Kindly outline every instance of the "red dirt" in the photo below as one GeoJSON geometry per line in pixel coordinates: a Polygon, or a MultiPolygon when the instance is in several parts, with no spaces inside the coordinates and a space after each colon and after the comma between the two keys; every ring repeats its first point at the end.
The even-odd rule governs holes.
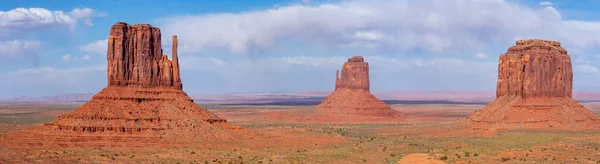
{"type": "Polygon", "coordinates": [[[397,163],[400,164],[446,164],[446,162],[434,159],[430,155],[426,154],[409,154],[402,157],[402,159],[397,163]]]}
{"type": "Polygon", "coordinates": [[[597,128],[600,124],[600,118],[577,102],[572,99],[572,70],[570,57],[561,46],[559,42],[542,40],[520,40],[504,54],[500,56],[497,91],[497,98],[482,109],[475,112],[468,116],[475,129],[558,129],[566,129],[571,130],[597,128]]]}
{"type": "Polygon", "coordinates": [[[370,93],[369,68],[368,63],[364,61],[363,56],[356,56],[348,59],[342,68],[341,78],[338,71],[336,74],[336,83],[334,92],[325,98],[321,104],[317,105],[318,108],[328,113],[337,114],[345,114],[368,115],[402,118],[403,114],[391,109],[389,106],[370,93]]]}

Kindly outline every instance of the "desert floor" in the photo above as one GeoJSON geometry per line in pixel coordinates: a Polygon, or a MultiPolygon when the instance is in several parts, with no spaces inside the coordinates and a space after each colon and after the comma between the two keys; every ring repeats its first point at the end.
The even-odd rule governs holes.
{"type": "MultiPolygon", "coordinates": [[[[483,105],[441,105],[435,104],[413,105],[392,105],[393,109],[406,113],[407,117],[402,120],[387,118],[320,115],[316,109],[306,106],[233,105],[199,104],[233,124],[252,130],[284,138],[288,136],[301,137],[295,142],[273,143],[268,146],[261,147],[241,145],[231,145],[203,148],[165,148],[161,149],[137,148],[0,148],[0,163],[179,163],[411,163],[417,162],[445,163],[600,163],[600,132],[505,131],[499,132],[472,132],[450,124],[483,107],[483,105]]],[[[22,129],[40,125],[77,108],[80,104],[48,104],[4,105],[0,104],[0,135],[22,129]]],[[[600,114],[600,103],[583,103],[588,109],[600,114]]]]}

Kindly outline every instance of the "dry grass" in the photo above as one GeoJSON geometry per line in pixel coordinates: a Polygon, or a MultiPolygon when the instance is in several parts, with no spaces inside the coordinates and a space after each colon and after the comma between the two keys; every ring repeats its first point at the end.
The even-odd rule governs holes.
{"type": "MultiPolygon", "coordinates": [[[[494,137],[427,137],[427,131],[421,132],[405,132],[411,128],[434,128],[448,121],[430,122],[426,124],[410,123],[338,123],[334,124],[326,123],[249,122],[229,120],[235,124],[250,129],[260,131],[281,131],[287,133],[304,134],[308,136],[322,134],[344,139],[346,143],[321,145],[308,142],[302,143],[305,148],[299,148],[295,146],[273,148],[269,147],[259,148],[247,148],[241,145],[224,148],[212,148],[142,149],[112,148],[80,149],[75,148],[63,149],[18,149],[0,148],[0,163],[11,162],[6,159],[19,159],[28,162],[116,162],[131,163],[144,162],[167,163],[332,163],[395,163],[405,155],[415,153],[423,153],[428,154],[437,159],[452,163],[479,163],[484,162],[495,163],[595,163],[600,160],[600,132],[582,132],[576,133],[558,132],[522,131],[508,131],[499,133],[494,137]]],[[[395,105],[395,109],[414,115],[435,115],[443,120],[469,114],[478,107],[457,105],[449,106],[437,105],[419,106],[409,105],[405,106],[395,105]],[[450,107],[455,113],[448,115],[444,115],[450,107]]],[[[240,110],[251,110],[257,106],[240,106],[233,108],[229,106],[212,106],[214,110],[230,110],[234,112],[240,110]]],[[[33,113],[27,113],[19,116],[24,119],[28,118],[36,123],[47,121],[39,118],[33,113]]],[[[274,110],[283,110],[297,108],[288,106],[280,107],[259,106],[258,108],[277,108],[274,110]]],[[[216,112],[229,119],[227,112],[216,112]]],[[[4,118],[0,117],[0,122],[6,122],[4,118]]],[[[11,131],[20,129],[15,127],[11,131]]]]}

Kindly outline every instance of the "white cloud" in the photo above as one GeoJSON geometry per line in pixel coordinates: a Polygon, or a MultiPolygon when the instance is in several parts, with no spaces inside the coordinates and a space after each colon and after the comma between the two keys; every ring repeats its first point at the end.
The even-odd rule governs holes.
{"type": "Polygon", "coordinates": [[[64,54],[66,55],[62,56],[62,60],[65,61],[74,61],[87,60],[91,59],[91,56],[90,56],[86,54],[80,57],[74,57],[70,54],[64,54]]]}
{"type": "MultiPolygon", "coordinates": [[[[279,92],[323,91],[332,89],[335,77],[335,71],[340,69],[350,56],[313,57],[300,55],[296,56],[253,59],[242,59],[226,61],[210,57],[202,57],[186,55],[181,57],[182,79],[186,85],[185,90],[192,94],[206,93],[208,89],[213,92],[279,92]],[[220,86],[218,91],[211,86],[220,86]],[[201,83],[203,85],[189,85],[201,83]]],[[[446,90],[454,88],[458,90],[491,90],[495,89],[497,62],[490,62],[472,61],[455,58],[440,58],[428,59],[402,58],[379,56],[364,56],[365,61],[369,62],[372,89],[380,91],[415,90],[446,90]],[[445,81],[441,85],[439,81],[445,81]],[[467,83],[474,85],[463,85],[467,83]]]]}
{"type": "Polygon", "coordinates": [[[269,62],[277,62],[289,64],[294,65],[300,65],[319,66],[326,66],[339,65],[339,63],[341,63],[345,62],[347,58],[341,57],[325,57],[327,58],[321,57],[313,57],[301,55],[302,56],[296,56],[284,57],[272,59],[269,60],[269,62]]]}
{"type": "Polygon", "coordinates": [[[98,40],[85,45],[79,47],[80,50],[86,53],[98,55],[104,55],[105,57],[106,53],[108,44],[108,40],[106,39],[102,40],[98,40]]]}
{"type": "Polygon", "coordinates": [[[69,61],[71,59],[71,55],[69,54],[65,54],[67,55],[62,56],[62,60],[65,61],[69,61]]]}
{"type": "Polygon", "coordinates": [[[40,42],[38,41],[24,40],[19,40],[15,39],[15,40],[4,41],[0,41],[0,57],[5,58],[9,58],[9,59],[25,57],[29,56],[36,55],[36,54],[40,47],[40,42]]]}
{"type": "Polygon", "coordinates": [[[577,71],[581,73],[588,73],[586,74],[593,73],[598,73],[600,72],[598,68],[592,65],[588,64],[578,64],[575,66],[576,68],[575,72],[576,71],[577,71]]]}
{"type": "Polygon", "coordinates": [[[9,97],[14,97],[23,95],[32,96],[44,96],[69,93],[93,93],[97,92],[102,88],[106,86],[106,63],[102,64],[88,66],[67,68],[61,68],[49,66],[21,69],[10,72],[0,74],[0,81],[4,84],[0,86],[1,91],[0,96],[9,97]]]}
{"type": "Polygon", "coordinates": [[[540,2],[539,5],[542,6],[553,6],[553,3],[546,1],[542,1],[544,2],[540,2]]]}
{"type": "Polygon", "coordinates": [[[20,69],[10,73],[12,75],[43,75],[51,77],[60,76],[70,76],[71,74],[84,73],[95,71],[105,71],[107,68],[105,64],[100,64],[96,65],[82,67],[78,67],[62,69],[47,66],[45,67],[38,67],[34,68],[20,69]]]}
{"type": "Polygon", "coordinates": [[[536,38],[558,40],[568,49],[600,49],[600,22],[563,19],[559,11],[551,6],[540,7],[536,6],[529,7],[500,0],[423,0],[417,1],[395,0],[352,0],[318,5],[291,5],[259,11],[236,13],[223,13],[169,17],[159,20],[159,25],[165,34],[180,34],[181,51],[197,53],[219,49],[226,50],[232,53],[245,54],[260,50],[270,50],[279,45],[293,41],[309,46],[325,45],[325,47],[338,48],[358,47],[396,52],[425,51],[431,53],[454,53],[463,54],[467,50],[473,52],[482,51],[494,46],[510,47],[517,39],[536,38]],[[348,45],[368,45],[366,46],[346,46],[348,45]]]}
{"type": "Polygon", "coordinates": [[[479,52],[480,53],[476,53],[474,56],[474,58],[481,59],[487,58],[487,55],[483,53],[479,52]]]}
{"type": "Polygon", "coordinates": [[[102,17],[106,16],[107,13],[105,12],[99,12],[89,8],[76,8],[69,12],[69,14],[70,16],[75,19],[84,19],[84,24],[89,26],[93,26],[91,19],[93,17],[102,17]]]}
{"type": "Polygon", "coordinates": [[[91,26],[91,18],[96,17],[101,17],[106,15],[106,13],[97,11],[89,8],[76,8],[69,12],[67,12],[60,10],[50,10],[43,8],[16,8],[8,11],[0,11],[0,34],[9,35],[15,32],[31,29],[35,29],[59,27],[65,27],[74,28],[78,21],[83,19],[85,24],[91,26]]]}

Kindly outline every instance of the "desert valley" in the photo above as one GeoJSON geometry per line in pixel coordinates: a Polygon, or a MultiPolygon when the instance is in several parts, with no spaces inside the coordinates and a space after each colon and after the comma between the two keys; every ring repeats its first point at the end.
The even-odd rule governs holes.
{"type": "Polygon", "coordinates": [[[362,56],[350,57],[336,74],[334,91],[329,95],[317,93],[238,95],[222,98],[194,100],[184,92],[178,60],[178,36],[172,36],[172,59],[162,53],[160,29],[147,24],[132,25],[119,21],[110,30],[107,53],[108,67],[108,86],[85,102],[67,101],[4,100],[0,110],[0,141],[2,145],[0,159],[2,163],[242,163],[484,163],[595,163],[600,162],[600,119],[596,113],[600,112],[600,106],[594,94],[581,93],[579,98],[588,100],[580,103],[573,99],[571,59],[559,42],[543,40],[520,40],[504,54],[500,56],[496,98],[490,93],[465,93],[457,98],[451,97],[462,93],[410,93],[423,96],[415,99],[389,99],[383,101],[370,92],[369,65],[362,56]]]}
{"type": "MultiPolygon", "coordinates": [[[[423,4],[398,0],[377,2],[321,2],[304,1],[298,5],[276,4],[272,9],[249,12],[175,16],[153,22],[137,21],[145,17],[155,17],[150,13],[138,15],[128,11],[120,16],[136,20],[111,22],[110,28],[100,30],[102,40],[80,47],[80,51],[94,50],[104,63],[99,67],[88,67],[84,70],[58,69],[37,66],[33,69],[20,69],[14,73],[1,74],[0,87],[4,87],[0,99],[0,163],[232,163],[391,163],[395,164],[496,163],[600,163],[600,91],[582,89],[580,77],[600,75],[593,62],[582,56],[584,49],[592,47],[600,41],[578,40],[560,30],[558,23],[536,26],[532,30],[509,36],[494,36],[494,32],[518,31],[529,26],[523,25],[510,30],[489,32],[487,27],[509,28],[497,25],[468,26],[438,30],[448,25],[443,22],[479,22],[479,18],[450,19],[452,14],[427,14],[425,23],[409,20],[386,22],[397,19],[381,15],[399,15],[403,20],[412,17],[378,8],[409,10],[404,5],[414,5],[428,11],[431,6],[446,6],[460,8],[471,5],[483,5],[503,11],[522,4],[505,1],[447,1],[423,0],[423,4]],[[473,63],[493,62],[493,87],[480,91],[463,88],[477,88],[490,71],[480,77],[470,73],[488,69],[489,65],[469,63],[465,60],[440,60],[425,62],[416,59],[408,62],[361,53],[367,52],[396,54],[409,52],[419,55],[471,51],[452,47],[464,44],[473,49],[485,49],[484,41],[510,40],[510,46],[485,50],[489,55],[477,52],[473,63]],[[293,65],[303,62],[284,56],[278,60],[261,58],[256,54],[270,54],[269,49],[287,49],[305,52],[323,53],[340,52],[344,57],[324,60],[301,56],[310,63],[301,65],[309,73],[286,75],[293,65]],[[266,78],[258,87],[309,88],[316,86],[329,86],[330,90],[291,92],[247,92],[243,88],[257,85],[255,79],[266,78]],[[253,62],[228,63],[224,60],[208,57],[193,57],[198,54],[220,54],[219,46],[227,47],[231,52],[245,54],[253,62]],[[398,77],[407,84],[440,87],[467,86],[459,89],[422,89],[392,91],[396,84],[383,87],[377,85],[397,82],[398,77]],[[94,82],[105,77],[101,88],[91,94],[62,88],[97,87],[94,82]],[[415,31],[440,30],[444,35],[427,32],[417,35],[401,32],[426,23],[428,28],[417,27],[415,31]],[[439,61],[452,61],[456,67],[466,67],[446,78],[438,78],[453,70],[439,61]],[[455,34],[449,31],[480,31],[482,36],[455,34]],[[50,96],[42,90],[23,88],[30,85],[48,88],[48,92],[61,94],[50,96]],[[31,72],[39,74],[48,80],[27,80],[31,72]],[[447,42],[438,36],[452,36],[463,40],[447,42]],[[439,72],[439,76],[431,76],[422,81],[420,73],[431,75],[432,70],[439,72]],[[335,65],[336,71],[332,69],[312,70],[323,65],[335,65]],[[301,81],[290,80],[286,83],[272,79],[283,79],[298,76],[301,81]],[[324,81],[319,74],[323,70],[331,70],[324,81]],[[60,87],[46,86],[52,80],[59,81],[60,87]],[[223,81],[215,80],[213,73],[222,73],[223,81]],[[38,93],[46,96],[28,96],[19,92],[38,93]],[[540,37],[536,34],[545,32],[554,37],[540,37]],[[383,34],[392,27],[394,36],[383,34]],[[381,73],[390,70],[396,78],[381,73]],[[102,72],[101,78],[87,72],[102,72]],[[322,47],[344,50],[330,52],[322,47]],[[241,87],[244,93],[230,92],[241,87]],[[194,27],[185,23],[201,22],[194,27]],[[304,19],[316,15],[321,19],[304,19]],[[400,74],[400,70],[416,74],[400,74]],[[450,84],[458,78],[459,85],[450,84]],[[192,74],[186,70],[201,72],[192,74]]],[[[88,8],[77,8],[70,12],[52,11],[40,8],[19,8],[6,12],[0,11],[0,39],[9,36],[36,38],[18,31],[41,28],[28,21],[40,19],[42,23],[65,21],[54,29],[65,24],[71,36],[82,35],[76,28],[78,21],[92,28],[91,17],[103,17],[107,15],[88,8]]],[[[9,42],[0,41],[0,58],[7,57],[6,67],[21,67],[15,58],[8,59],[13,52],[24,53],[37,49],[39,43],[9,42]],[[24,51],[15,51],[15,47],[24,47],[24,51]]],[[[543,7],[537,15],[524,14],[520,17],[531,22],[564,21],[551,2],[535,3],[543,7]]],[[[86,62],[93,57],[86,55],[78,58],[68,54],[61,59],[65,62],[86,62]]],[[[63,49],[46,45],[45,53],[59,52],[63,49]]],[[[238,10],[234,4],[221,9],[212,5],[216,11],[238,10]]],[[[488,10],[469,9],[484,16],[488,10]]],[[[183,9],[168,14],[175,15],[185,13],[183,9]]],[[[157,12],[156,8],[139,5],[157,12]]],[[[74,40],[55,44],[71,44],[74,40]]],[[[523,13],[537,10],[526,8],[523,13]]],[[[504,21],[500,18],[491,21],[504,21]]]]}

